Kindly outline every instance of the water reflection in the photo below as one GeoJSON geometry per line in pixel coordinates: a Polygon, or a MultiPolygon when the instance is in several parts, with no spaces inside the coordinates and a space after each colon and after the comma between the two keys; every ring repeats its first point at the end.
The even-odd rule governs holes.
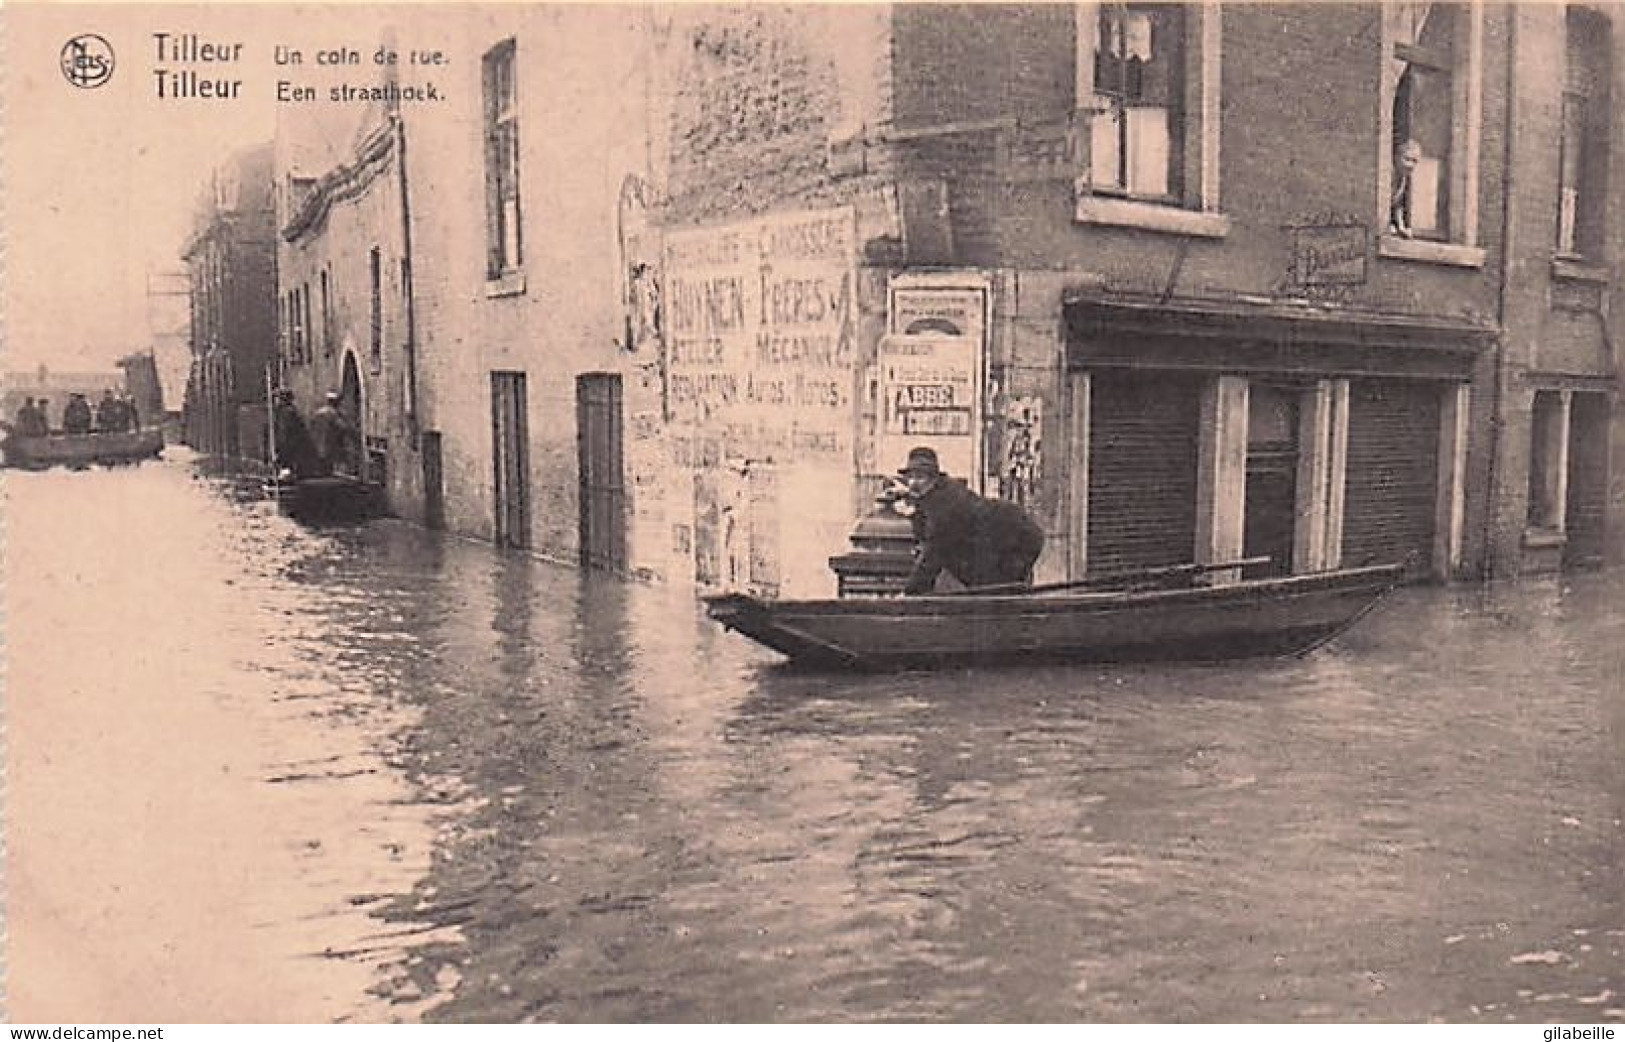
{"type": "Polygon", "coordinates": [[[683,591],[629,585],[391,523],[307,531],[247,502],[207,521],[256,618],[272,618],[269,651],[233,644],[232,668],[263,678],[279,704],[365,733],[376,759],[288,759],[282,773],[343,773],[361,766],[409,779],[411,798],[356,804],[328,790],[326,815],[364,821],[374,858],[413,870],[377,878],[333,873],[325,883],[375,917],[370,956],[391,1015],[454,1020],[1158,1020],[1608,1020],[1625,1018],[1625,755],[1625,575],[1496,588],[1408,589],[1351,633],[1306,660],[1194,667],[1046,668],[850,677],[799,673],[711,623],[683,591]],[[432,853],[389,853],[390,815],[417,822],[432,814],[432,853]]]}
{"type": "Polygon", "coordinates": [[[465,606],[441,620],[442,657],[409,685],[425,701],[418,755],[482,796],[441,849],[423,888],[453,909],[466,941],[424,955],[456,966],[460,984],[433,1016],[477,1020],[900,1019],[1595,1019],[1620,1016],[1621,810],[1618,578],[1499,590],[1414,590],[1334,647],[1301,662],[1204,667],[1047,669],[848,678],[797,674],[711,626],[681,597],[516,559],[479,569],[457,561],[485,551],[454,546],[427,588],[465,606]]]}

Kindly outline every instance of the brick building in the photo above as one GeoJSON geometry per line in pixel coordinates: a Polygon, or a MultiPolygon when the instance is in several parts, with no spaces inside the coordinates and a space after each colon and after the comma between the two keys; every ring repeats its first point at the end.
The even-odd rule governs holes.
{"type": "Polygon", "coordinates": [[[401,512],[557,557],[699,585],[804,597],[834,590],[827,559],[912,444],[929,444],[974,487],[1026,503],[1049,532],[1041,579],[1160,564],[1268,556],[1256,574],[1400,560],[1418,577],[1518,574],[1620,553],[1625,485],[1616,472],[1615,372],[1606,314],[1618,297],[1625,186],[1607,159],[1622,132],[1616,8],[1457,4],[1076,5],[917,5],[480,9],[448,29],[450,110],[403,105],[364,124],[284,220],[284,354],[313,372],[308,392],[339,379],[353,341],[358,379],[401,512]],[[324,269],[334,282],[372,290],[320,307],[324,269]]]}
{"type": "MultiPolygon", "coordinates": [[[[1046,579],[1183,561],[1270,556],[1261,573],[1405,560],[1416,577],[1514,573],[1598,557],[1622,505],[1607,493],[1614,374],[1605,321],[1623,196],[1606,168],[1619,73],[1613,8],[1460,5],[1069,5],[701,10],[674,25],[664,262],[671,436],[695,482],[696,570],[702,580],[816,593],[818,568],[874,482],[914,442],[932,443],[978,486],[1030,504],[1051,535],[1041,570],[1046,579]],[[812,328],[797,253],[839,223],[852,287],[832,350],[777,336],[773,316],[812,328]],[[744,536],[705,501],[713,485],[753,520],[744,536]],[[734,332],[758,315],[754,353],[734,332]],[[795,417],[774,416],[786,385],[795,417]],[[730,469],[746,473],[743,490],[727,490],[730,469]],[[751,488],[758,467],[772,487],[751,488]]],[[[833,261],[811,281],[839,282],[833,261]]]]}
{"type": "Polygon", "coordinates": [[[268,144],[238,152],[213,173],[200,204],[194,232],[182,251],[190,282],[190,343],[192,358],[184,402],[186,442],[204,453],[226,457],[261,457],[266,421],[265,370],[276,358],[274,205],[272,147],[268,144]]]}

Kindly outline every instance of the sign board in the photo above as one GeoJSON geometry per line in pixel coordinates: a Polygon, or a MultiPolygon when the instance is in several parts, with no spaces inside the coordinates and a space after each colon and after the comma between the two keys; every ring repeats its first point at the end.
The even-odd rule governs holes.
{"type": "Polygon", "coordinates": [[[968,337],[931,334],[883,337],[878,349],[880,423],[877,460],[890,470],[901,466],[911,448],[926,445],[936,450],[943,469],[977,487],[981,399],[979,343],[968,337]]]}
{"type": "Polygon", "coordinates": [[[1367,234],[1364,224],[1342,224],[1304,225],[1292,227],[1293,279],[1297,285],[1304,287],[1359,285],[1366,283],[1368,247],[1367,234]]]}
{"type": "Polygon", "coordinates": [[[877,460],[887,470],[900,466],[912,447],[934,447],[945,470],[980,492],[984,485],[982,466],[985,366],[988,345],[991,290],[987,277],[976,271],[905,272],[894,277],[889,287],[888,332],[878,351],[880,420],[878,429],[877,460]]]}

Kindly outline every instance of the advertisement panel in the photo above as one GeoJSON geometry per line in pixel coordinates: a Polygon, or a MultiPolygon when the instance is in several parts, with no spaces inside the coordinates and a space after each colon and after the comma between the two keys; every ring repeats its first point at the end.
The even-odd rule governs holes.
{"type": "Polygon", "coordinates": [[[935,449],[944,468],[979,492],[985,484],[982,469],[986,354],[988,346],[990,287],[986,275],[973,271],[903,272],[892,279],[889,289],[888,332],[878,354],[879,419],[877,461],[887,469],[900,465],[910,448],[923,445],[935,449]]]}
{"type": "Polygon", "coordinates": [[[979,438],[980,395],[979,370],[980,353],[976,342],[966,337],[906,336],[884,337],[878,351],[880,412],[878,460],[886,468],[900,467],[911,447],[929,446],[936,450],[943,470],[976,486],[979,438]]]}

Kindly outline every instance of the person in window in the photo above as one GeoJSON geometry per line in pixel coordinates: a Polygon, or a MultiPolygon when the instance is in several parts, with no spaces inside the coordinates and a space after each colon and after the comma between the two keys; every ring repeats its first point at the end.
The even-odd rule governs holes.
{"type": "Polygon", "coordinates": [[[354,427],[339,408],[340,395],[331,391],[326,394],[324,404],[312,416],[311,429],[321,473],[328,474],[337,470],[349,472],[353,464],[352,446],[355,436],[354,427]]]}
{"type": "Polygon", "coordinates": [[[964,481],[950,477],[941,470],[935,451],[927,447],[911,449],[904,467],[898,472],[908,483],[908,500],[914,508],[911,517],[919,553],[903,592],[909,595],[930,593],[944,569],[967,587],[1030,585],[1033,567],[1045,543],[1042,529],[1018,506],[1005,500],[985,498],[969,490],[964,481]]]}
{"type": "Polygon", "coordinates": [[[1413,203],[1413,180],[1414,172],[1422,157],[1422,147],[1415,139],[1409,139],[1402,144],[1396,154],[1394,184],[1390,208],[1390,230],[1395,234],[1405,238],[1413,237],[1411,210],[1413,203]]]}

